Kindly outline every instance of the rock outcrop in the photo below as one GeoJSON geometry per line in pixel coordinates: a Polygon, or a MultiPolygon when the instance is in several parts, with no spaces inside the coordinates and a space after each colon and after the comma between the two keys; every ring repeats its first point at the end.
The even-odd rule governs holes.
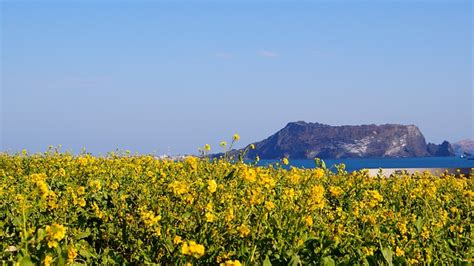
{"type": "Polygon", "coordinates": [[[456,155],[461,155],[465,154],[472,155],[474,154],[474,140],[466,139],[453,143],[453,147],[456,155]]]}
{"type": "Polygon", "coordinates": [[[429,143],[427,146],[428,154],[429,152],[430,156],[439,157],[443,157],[454,156],[455,154],[454,148],[452,146],[449,142],[445,141],[443,141],[443,143],[439,145],[433,144],[434,143],[429,143]]]}
{"type": "Polygon", "coordinates": [[[333,126],[317,123],[308,123],[300,121],[290,123],[285,127],[265,140],[254,143],[255,149],[249,151],[246,157],[253,158],[257,155],[262,159],[278,159],[284,157],[296,159],[331,158],[369,158],[392,157],[416,157],[439,156],[453,156],[454,152],[449,142],[445,141],[441,145],[427,144],[423,135],[416,125],[400,125],[396,124],[374,125],[344,126],[333,126]]]}

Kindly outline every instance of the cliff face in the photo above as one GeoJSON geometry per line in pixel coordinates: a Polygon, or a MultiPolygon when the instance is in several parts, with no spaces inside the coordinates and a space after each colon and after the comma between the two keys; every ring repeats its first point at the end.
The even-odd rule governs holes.
{"type": "Polygon", "coordinates": [[[449,142],[445,141],[442,144],[438,145],[431,143],[428,144],[427,147],[428,152],[431,156],[440,157],[454,156],[455,152],[453,147],[449,142]]]}
{"type": "Polygon", "coordinates": [[[454,155],[450,143],[432,146],[430,151],[423,135],[417,127],[413,125],[404,125],[388,124],[379,126],[375,125],[345,126],[332,126],[316,123],[308,123],[299,121],[290,123],[275,134],[262,141],[255,143],[256,149],[249,151],[248,157],[252,158],[257,155],[263,159],[276,159],[284,157],[289,157],[294,159],[331,158],[410,157],[437,156],[450,156],[454,155]]]}
{"type": "Polygon", "coordinates": [[[474,154],[474,140],[466,139],[464,139],[453,144],[453,146],[454,150],[457,155],[468,154],[474,154]]]}

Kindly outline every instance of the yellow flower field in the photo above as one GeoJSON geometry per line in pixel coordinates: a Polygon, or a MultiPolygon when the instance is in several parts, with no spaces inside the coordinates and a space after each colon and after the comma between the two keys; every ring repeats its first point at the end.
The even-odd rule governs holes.
{"type": "Polygon", "coordinates": [[[397,264],[468,264],[473,262],[472,231],[473,201],[474,197],[472,177],[438,176],[422,173],[413,176],[369,177],[366,171],[347,173],[341,165],[335,174],[323,168],[286,170],[279,166],[259,167],[249,164],[189,157],[183,161],[159,160],[147,155],[110,154],[101,158],[83,154],[78,156],[52,151],[41,154],[0,154],[0,259],[5,262],[19,262],[24,264],[82,264],[146,263],[208,265],[272,265],[397,264]]]}

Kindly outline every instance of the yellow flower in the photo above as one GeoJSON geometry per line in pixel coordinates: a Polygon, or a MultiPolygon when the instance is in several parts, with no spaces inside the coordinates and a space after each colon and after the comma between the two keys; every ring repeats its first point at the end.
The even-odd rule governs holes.
{"type": "Polygon", "coordinates": [[[224,263],[221,263],[220,266],[240,266],[243,265],[239,262],[241,261],[236,260],[228,260],[224,263]]]}
{"type": "Polygon", "coordinates": [[[274,178],[270,175],[266,173],[262,173],[258,176],[260,177],[259,182],[260,185],[269,189],[269,188],[273,188],[276,184],[276,182],[274,178]]]}
{"type": "Polygon", "coordinates": [[[182,241],[181,237],[177,235],[176,235],[173,240],[173,243],[176,245],[180,244],[182,241]]]}
{"type": "Polygon", "coordinates": [[[226,147],[227,146],[227,142],[225,141],[221,141],[219,145],[219,146],[224,147],[226,147]]]}
{"type": "Polygon", "coordinates": [[[287,159],[286,157],[282,159],[282,163],[285,165],[288,165],[289,163],[288,157],[287,159]]]}
{"type": "Polygon", "coordinates": [[[428,239],[430,235],[429,229],[428,229],[425,225],[422,229],[421,237],[424,239],[428,239]]]}
{"type": "Polygon", "coordinates": [[[329,191],[332,196],[337,197],[343,193],[343,190],[338,186],[330,186],[329,191]]]}
{"type": "Polygon", "coordinates": [[[237,229],[239,232],[241,237],[245,237],[251,232],[249,228],[244,224],[242,225],[237,227],[237,229]]]}
{"type": "Polygon", "coordinates": [[[140,216],[144,224],[148,227],[152,227],[156,226],[161,219],[161,215],[154,215],[156,214],[152,211],[149,211],[144,208],[145,207],[141,207],[139,208],[140,214],[140,216]]]}
{"type": "Polygon", "coordinates": [[[47,196],[49,191],[49,190],[48,186],[45,181],[41,180],[42,181],[37,181],[36,183],[40,191],[43,196],[47,196]]]}
{"type": "Polygon", "coordinates": [[[256,178],[257,174],[255,170],[250,168],[251,169],[248,169],[244,172],[243,177],[246,181],[253,182],[257,181],[256,180],[256,178]]]}
{"type": "Polygon", "coordinates": [[[187,192],[188,190],[188,186],[183,182],[176,180],[174,181],[167,186],[172,190],[175,195],[181,195],[187,192]]]}
{"type": "Polygon", "coordinates": [[[209,144],[205,144],[204,150],[206,151],[210,151],[211,150],[211,146],[209,144]]]}
{"type": "Polygon", "coordinates": [[[214,207],[214,204],[212,202],[208,202],[210,203],[207,203],[205,209],[206,207],[206,211],[213,211],[214,207]]]}
{"type": "Polygon", "coordinates": [[[250,144],[249,148],[250,146],[250,150],[251,148],[252,150],[256,148],[254,144],[250,144]]]}
{"type": "Polygon", "coordinates": [[[103,217],[103,213],[100,209],[96,203],[95,201],[92,205],[92,209],[93,209],[95,214],[98,218],[102,218],[103,217]]]}
{"type": "Polygon", "coordinates": [[[56,223],[51,225],[47,225],[45,229],[47,234],[48,246],[48,247],[52,248],[57,246],[58,245],[57,241],[61,241],[65,236],[66,229],[63,225],[57,224],[56,223]]]}
{"type": "Polygon", "coordinates": [[[189,247],[188,243],[186,242],[184,242],[181,248],[181,253],[184,255],[188,255],[190,254],[189,247]]]}
{"type": "Polygon", "coordinates": [[[295,190],[292,188],[288,189],[287,187],[283,192],[284,194],[283,198],[285,199],[292,200],[295,196],[295,190]]]}
{"type": "Polygon", "coordinates": [[[53,259],[53,257],[49,255],[46,255],[43,262],[45,266],[50,266],[53,259]]]}
{"type": "Polygon", "coordinates": [[[362,252],[367,256],[373,256],[374,254],[374,249],[370,247],[362,247],[362,252]]]}
{"type": "Polygon", "coordinates": [[[217,188],[217,184],[215,180],[209,180],[208,183],[208,190],[212,193],[216,192],[217,188]]]}
{"type": "Polygon", "coordinates": [[[181,250],[181,252],[182,254],[192,256],[196,258],[199,258],[205,254],[205,248],[203,245],[199,244],[198,244],[194,241],[190,241],[183,243],[181,250]]]}
{"type": "Polygon", "coordinates": [[[194,257],[198,258],[205,254],[205,249],[203,245],[197,244],[193,241],[189,241],[190,245],[189,249],[191,253],[192,253],[194,257]]]}
{"type": "Polygon", "coordinates": [[[304,218],[305,224],[309,227],[311,227],[313,224],[313,220],[311,216],[307,216],[304,218]]]}
{"type": "Polygon", "coordinates": [[[78,206],[84,207],[86,204],[86,202],[84,198],[80,198],[78,204],[80,205],[78,206]]]}
{"type": "Polygon", "coordinates": [[[275,208],[275,204],[271,201],[266,201],[264,207],[269,211],[270,211],[275,208]]]}
{"type": "Polygon", "coordinates": [[[94,190],[92,191],[99,191],[101,188],[101,184],[99,180],[93,180],[89,182],[89,186],[94,190]]]}
{"type": "Polygon", "coordinates": [[[373,208],[383,201],[383,196],[376,190],[369,190],[364,192],[364,197],[368,205],[373,208]]]}
{"type": "Polygon", "coordinates": [[[396,248],[395,255],[399,257],[404,256],[405,252],[397,246],[396,248]]]}
{"type": "Polygon", "coordinates": [[[229,221],[233,220],[234,216],[234,212],[232,208],[230,208],[227,212],[225,216],[225,221],[227,222],[231,222],[229,221]]]}
{"type": "Polygon", "coordinates": [[[313,173],[315,178],[320,178],[324,177],[325,173],[324,169],[320,168],[318,168],[314,170],[313,173]]]}
{"type": "Polygon", "coordinates": [[[76,257],[77,257],[77,253],[76,249],[72,246],[69,246],[67,254],[68,254],[68,262],[73,262],[76,257]]]}
{"type": "Polygon", "coordinates": [[[325,190],[323,186],[319,185],[316,185],[312,187],[310,193],[310,204],[315,208],[323,208],[325,204],[325,200],[324,195],[325,190]]]}
{"type": "Polygon", "coordinates": [[[78,195],[82,195],[85,194],[85,187],[81,186],[79,188],[78,186],[77,193],[78,195]]]}
{"type": "Polygon", "coordinates": [[[54,248],[58,246],[58,242],[53,240],[49,240],[47,243],[48,247],[50,248],[54,248]]]}
{"type": "Polygon", "coordinates": [[[407,229],[406,224],[405,222],[401,222],[401,221],[396,224],[398,225],[396,225],[399,230],[401,234],[401,235],[405,235],[407,233],[407,229]]]}
{"type": "Polygon", "coordinates": [[[298,173],[291,173],[290,175],[289,173],[289,177],[290,181],[294,184],[296,184],[300,183],[301,177],[298,173]]]}
{"type": "Polygon", "coordinates": [[[216,216],[214,214],[207,212],[205,215],[207,223],[208,222],[214,222],[216,220],[216,216]]]}
{"type": "Polygon", "coordinates": [[[233,137],[233,141],[237,141],[240,140],[240,136],[238,134],[234,134],[233,137]]]}
{"type": "Polygon", "coordinates": [[[200,160],[196,157],[192,156],[187,156],[189,157],[186,157],[185,161],[189,164],[192,169],[197,169],[198,164],[198,160],[200,160]]]}

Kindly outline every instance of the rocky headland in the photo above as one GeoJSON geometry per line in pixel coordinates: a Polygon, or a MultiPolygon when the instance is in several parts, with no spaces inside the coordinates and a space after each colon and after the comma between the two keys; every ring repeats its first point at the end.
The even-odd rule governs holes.
{"type": "MultiPolygon", "coordinates": [[[[413,125],[388,124],[382,125],[355,125],[333,126],[317,123],[309,123],[300,121],[288,123],[285,127],[266,139],[258,142],[253,143],[256,149],[248,149],[247,158],[254,158],[258,155],[262,159],[278,159],[284,157],[295,159],[334,158],[371,158],[394,157],[419,157],[442,156],[455,156],[454,150],[451,144],[446,141],[439,145],[431,143],[427,143],[422,133],[417,126],[413,125]]],[[[230,152],[236,155],[242,150],[230,152]]]]}

